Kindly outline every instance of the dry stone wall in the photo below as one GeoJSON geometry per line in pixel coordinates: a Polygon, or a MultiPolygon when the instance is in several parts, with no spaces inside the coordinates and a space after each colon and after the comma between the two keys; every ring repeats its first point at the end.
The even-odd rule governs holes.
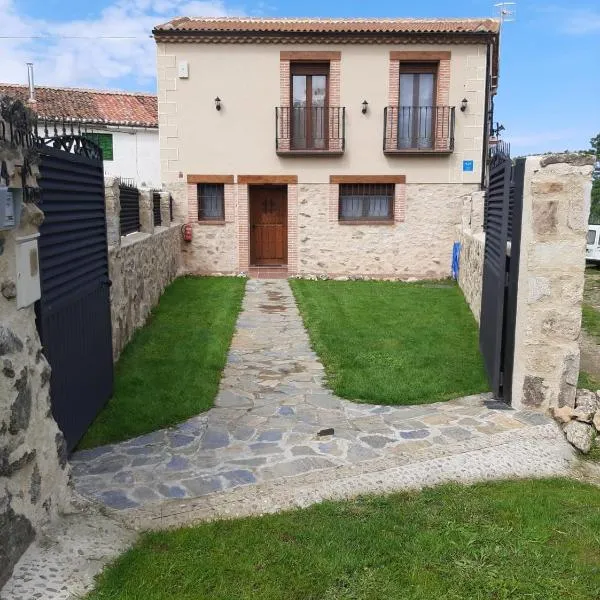
{"type": "Polygon", "coordinates": [[[181,246],[180,225],[174,224],[153,228],[151,194],[146,191],[141,192],[140,217],[144,231],[121,238],[119,234],[118,208],[120,207],[118,182],[109,177],[105,182],[105,191],[107,211],[106,215],[109,246],[109,275],[112,282],[111,291],[111,308],[113,352],[115,362],[125,346],[139,327],[143,326],[167,285],[173,281],[178,274],[181,262],[181,246]]]}
{"type": "MultiPolygon", "coordinates": [[[[69,475],[64,439],[51,413],[49,381],[51,372],[49,365],[43,354],[35,323],[34,305],[17,309],[16,274],[16,241],[19,237],[36,233],[44,215],[35,205],[26,203],[21,214],[21,223],[18,229],[0,231],[0,528],[0,589],[9,577],[14,565],[44,524],[50,520],[68,501],[68,481],[69,475]]],[[[22,152],[0,140],[0,161],[6,161],[11,186],[22,187],[18,165],[24,164],[22,152]]],[[[34,176],[29,178],[28,185],[35,186],[36,181],[34,176]]]]}
{"type": "Polygon", "coordinates": [[[463,206],[462,221],[457,237],[461,245],[458,283],[462,290],[466,300],[478,324],[480,320],[483,268],[485,241],[485,235],[483,231],[483,220],[484,192],[477,191],[464,198],[463,206]]]}

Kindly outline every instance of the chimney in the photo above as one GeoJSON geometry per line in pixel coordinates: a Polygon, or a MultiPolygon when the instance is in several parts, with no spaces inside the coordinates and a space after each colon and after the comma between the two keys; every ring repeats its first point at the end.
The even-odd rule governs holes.
{"type": "Polygon", "coordinates": [[[33,63],[27,63],[28,73],[28,77],[29,97],[28,102],[32,103],[36,102],[35,97],[34,72],[33,71],[33,63]]]}

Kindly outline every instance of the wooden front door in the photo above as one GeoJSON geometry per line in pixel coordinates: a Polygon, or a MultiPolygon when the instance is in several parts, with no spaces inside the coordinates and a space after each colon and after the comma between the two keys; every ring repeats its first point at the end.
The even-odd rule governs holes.
{"type": "Polygon", "coordinates": [[[287,265],[287,188],[274,186],[256,187],[252,186],[250,190],[250,236],[251,264],[258,265],[287,265]]]}

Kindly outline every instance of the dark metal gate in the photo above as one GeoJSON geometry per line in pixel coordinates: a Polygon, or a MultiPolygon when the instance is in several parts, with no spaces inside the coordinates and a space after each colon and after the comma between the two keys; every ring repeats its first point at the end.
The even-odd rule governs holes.
{"type": "Polygon", "coordinates": [[[41,298],[36,307],[38,328],[45,354],[51,366],[51,397],[53,414],[67,441],[69,450],[73,449],[100,410],[112,394],[113,378],[112,343],[103,172],[102,151],[84,137],[64,135],[40,140],[41,206],[46,218],[40,228],[39,250],[41,298]]]}
{"type": "Polygon", "coordinates": [[[507,146],[501,146],[495,149],[491,157],[489,183],[486,194],[484,226],[486,231],[484,258],[480,329],[480,346],[491,388],[495,396],[510,404],[512,393],[512,380],[520,249],[524,168],[526,159],[520,159],[513,165],[507,146]]]}

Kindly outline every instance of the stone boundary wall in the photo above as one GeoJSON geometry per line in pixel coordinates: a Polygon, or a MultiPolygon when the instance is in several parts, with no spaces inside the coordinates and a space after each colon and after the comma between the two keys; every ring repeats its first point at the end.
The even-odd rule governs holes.
{"type": "Polygon", "coordinates": [[[110,295],[111,307],[113,351],[113,360],[116,362],[126,344],[130,341],[136,330],[144,325],[151,311],[155,307],[167,285],[173,281],[179,273],[181,262],[181,236],[179,223],[169,223],[169,192],[161,192],[161,219],[164,226],[154,228],[152,209],[152,191],[142,190],[140,194],[140,215],[141,231],[121,237],[119,217],[120,208],[118,179],[106,178],[105,183],[106,211],[109,263],[109,276],[112,282],[110,295]]]}
{"type": "Polygon", "coordinates": [[[478,325],[480,321],[485,235],[483,227],[484,192],[478,191],[464,198],[462,210],[462,221],[458,233],[457,238],[461,245],[459,268],[458,283],[478,325]]]}
{"type": "MultiPolygon", "coordinates": [[[[49,381],[51,370],[43,354],[36,327],[34,304],[17,309],[16,247],[18,238],[38,233],[44,215],[34,204],[24,203],[20,226],[16,229],[0,231],[0,568],[0,589],[4,585],[17,561],[43,526],[68,504],[68,485],[69,473],[64,439],[51,413],[49,381]]],[[[21,188],[20,165],[24,164],[23,151],[0,140],[0,162],[6,162],[9,176],[9,187],[21,188]]],[[[35,174],[28,178],[27,186],[37,187],[37,169],[33,168],[35,174]]]]}

